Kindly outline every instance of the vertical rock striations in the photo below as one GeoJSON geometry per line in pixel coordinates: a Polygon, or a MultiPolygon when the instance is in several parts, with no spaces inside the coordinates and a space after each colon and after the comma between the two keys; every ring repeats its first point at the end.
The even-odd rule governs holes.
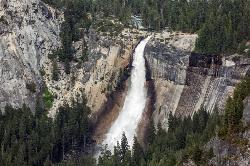
{"type": "Polygon", "coordinates": [[[49,89],[58,97],[54,99],[54,103],[50,111],[50,116],[54,116],[59,107],[63,105],[65,102],[71,104],[72,99],[76,99],[80,98],[83,94],[86,96],[88,105],[91,109],[94,117],[102,110],[102,108],[106,103],[110,95],[115,89],[118,85],[120,79],[129,63],[131,55],[132,55],[133,47],[136,43],[137,39],[132,36],[126,35],[124,30],[119,36],[113,37],[104,34],[91,29],[89,33],[84,34],[84,39],[88,49],[87,52],[88,57],[88,61],[81,62],[80,58],[83,53],[83,43],[82,39],[79,41],[73,43],[73,47],[77,51],[73,58],[79,60],[70,62],[71,68],[71,72],[69,75],[65,74],[63,64],[58,63],[59,73],[59,81],[55,81],[51,79],[52,71],[52,62],[48,62],[45,66],[45,71],[49,74],[45,78],[46,85],[50,88],[49,89]]]}
{"type": "Polygon", "coordinates": [[[216,107],[220,110],[224,107],[227,97],[232,94],[235,86],[243,76],[244,76],[248,73],[250,66],[248,58],[244,57],[239,58],[239,55],[233,55],[226,58],[222,58],[216,55],[206,55],[194,53],[191,53],[194,47],[194,45],[197,35],[177,33],[170,33],[164,32],[160,34],[156,33],[155,36],[155,40],[148,44],[145,56],[149,64],[152,74],[152,79],[154,79],[156,94],[156,109],[153,115],[156,123],[161,122],[163,126],[167,129],[167,124],[168,116],[170,112],[180,116],[187,116],[191,115],[202,107],[204,107],[207,111],[212,112],[216,107]]]}
{"type": "Polygon", "coordinates": [[[60,46],[60,40],[59,36],[60,24],[63,19],[62,14],[41,2],[41,0],[3,0],[0,4],[0,86],[0,109],[3,110],[6,104],[10,104],[15,107],[21,107],[24,102],[26,104],[34,110],[35,104],[35,99],[40,90],[42,79],[40,72],[47,58],[47,54],[51,52],[51,50],[55,49],[60,46]]]}

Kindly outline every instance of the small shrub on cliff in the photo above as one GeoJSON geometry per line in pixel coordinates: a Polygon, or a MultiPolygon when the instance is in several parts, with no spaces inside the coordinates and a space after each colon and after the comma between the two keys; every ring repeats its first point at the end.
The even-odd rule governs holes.
{"type": "Polygon", "coordinates": [[[1,16],[0,18],[0,22],[4,23],[2,24],[8,25],[8,21],[3,17],[5,16],[1,16]]]}
{"type": "Polygon", "coordinates": [[[84,62],[88,61],[88,47],[85,40],[84,42],[83,40],[82,50],[82,54],[81,58],[82,62],[84,62]]]}
{"type": "Polygon", "coordinates": [[[53,106],[54,96],[48,89],[49,88],[45,88],[44,92],[43,93],[43,98],[44,104],[46,109],[49,109],[53,106]]]}
{"type": "Polygon", "coordinates": [[[41,76],[45,76],[46,74],[46,73],[44,69],[41,69],[40,72],[41,76]]]}
{"type": "Polygon", "coordinates": [[[30,92],[35,93],[36,91],[36,84],[33,82],[29,82],[31,83],[26,83],[26,87],[30,92]]]}
{"type": "Polygon", "coordinates": [[[59,79],[59,73],[58,66],[56,61],[53,61],[53,65],[52,74],[52,79],[56,81],[60,80],[59,79]]]}

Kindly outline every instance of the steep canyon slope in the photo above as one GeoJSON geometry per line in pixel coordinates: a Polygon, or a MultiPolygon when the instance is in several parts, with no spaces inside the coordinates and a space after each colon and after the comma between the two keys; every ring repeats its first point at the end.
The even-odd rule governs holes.
{"type": "Polygon", "coordinates": [[[59,61],[56,62],[58,66],[59,81],[52,80],[53,66],[53,62],[47,56],[57,49],[61,47],[60,34],[60,28],[64,19],[62,12],[54,9],[44,3],[40,0],[20,0],[22,1],[13,0],[7,1],[3,0],[0,4],[0,36],[0,74],[0,107],[2,111],[7,103],[16,108],[21,107],[24,103],[34,111],[36,103],[36,97],[42,95],[42,87],[47,86],[49,90],[53,94],[54,98],[53,104],[49,111],[49,115],[53,117],[56,113],[57,109],[65,103],[71,103],[72,99],[76,99],[80,97],[84,94],[88,100],[88,104],[94,113],[100,110],[107,100],[108,94],[115,89],[124,69],[129,63],[133,48],[137,41],[136,36],[126,34],[126,29],[118,36],[112,37],[106,34],[97,32],[93,29],[84,35],[85,38],[73,43],[73,47],[75,51],[74,58],[76,61],[71,62],[71,74],[67,75],[64,71],[64,64],[59,61]],[[83,43],[86,42],[88,47],[88,61],[83,63],[79,61],[83,52],[83,43]]]}
{"type": "MultiPolygon", "coordinates": [[[[75,61],[71,62],[71,74],[67,75],[64,71],[64,65],[58,61],[59,75],[59,81],[55,81],[51,78],[53,70],[53,63],[48,58],[48,54],[60,47],[60,26],[63,21],[63,14],[45,4],[40,0],[2,0],[0,5],[0,84],[0,108],[3,109],[6,104],[10,104],[15,107],[20,107],[25,103],[34,111],[36,102],[36,96],[41,95],[41,89],[44,83],[55,97],[52,108],[50,110],[50,116],[54,116],[58,108],[65,102],[69,103],[83,94],[87,97],[88,104],[94,114],[101,110],[107,101],[110,94],[118,86],[119,80],[129,63],[134,48],[140,37],[145,37],[148,32],[125,29],[117,36],[112,36],[106,33],[102,33],[91,30],[83,36],[85,38],[73,43],[73,46],[76,51],[74,58],[79,60],[83,50],[83,41],[87,42],[88,50],[88,61],[81,63],[75,61]],[[41,70],[45,73],[42,77],[41,70]]],[[[173,112],[181,116],[191,115],[202,106],[211,111],[215,108],[222,109],[228,96],[233,92],[235,84],[249,71],[249,59],[245,57],[237,58],[239,55],[233,55],[225,58],[217,57],[214,55],[202,55],[191,53],[194,47],[197,36],[196,34],[186,34],[178,32],[164,32],[160,33],[155,33],[151,41],[146,47],[145,56],[147,62],[155,85],[156,95],[156,99],[154,115],[155,122],[161,122],[167,128],[168,113],[173,112]]],[[[117,110],[121,109],[119,105],[117,110]]]]}
{"type": "Polygon", "coordinates": [[[194,47],[197,36],[193,34],[175,33],[164,32],[160,34],[155,34],[154,40],[147,46],[145,56],[147,61],[148,61],[154,82],[156,91],[156,97],[155,110],[153,115],[156,123],[161,122],[165,129],[167,125],[168,116],[170,112],[180,116],[186,116],[191,115],[202,107],[204,107],[207,111],[212,112],[215,108],[221,110],[223,109],[226,101],[229,96],[232,95],[235,85],[249,72],[250,65],[249,58],[245,57],[239,58],[238,54],[227,57],[222,57],[214,55],[206,55],[194,53],[191,53],[194,47]]]}

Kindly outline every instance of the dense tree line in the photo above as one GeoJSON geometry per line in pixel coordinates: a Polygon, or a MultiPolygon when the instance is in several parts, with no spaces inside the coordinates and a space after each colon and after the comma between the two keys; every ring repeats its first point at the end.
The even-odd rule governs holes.
{"type": "MultiPolygon", "coordinates": [[[[140,15],[143,20],[143,25],[147,28],[158,31],[166,28],[167,27],[171,30],[187,32],[195,32],[199,34],[196,44],[195,50],[198,52],[212,54],[227,54],[237,52],[243,54],[246,48],[245,44],[250,38],[250,1],[246,0],[234,1],[236,0],[181,0],[177,1],[169,0],[43,0],[44,2],[64,11],[65,21],[62,23],[60,36],[62,41],[62,46],[60,49],[53,52],[53,72],[52,79],[59,81],[59,76],[56,62],[57,58],[64,63],[64,68],[66,73],[69,74],[71,69],[70,62],[74,59],[73,56],[75,52],[72,46],[73,42],[77,41],[83,37],[83,31],[86,33],[93,24],[92,28],[109,29],[118,29],[119,32],[122,27],[116,27],[111,21],[107,21],[104,23],[95,18],[108,18],[111,16],[118,18],[125,26],[129,26],[131,19],[131,15],[140,15]],[[100,23],[105,25],[99,25],[100,23]]],[[[83,61],[88,60],[88,51],[87,44],[85,43],[81,59],[83,61]]],[[[250,51],[246,53],[249,55],[250,51]]]]}
{"type": "Polygon", "coordinates": [[[250,78],[246,78],[239,84],[237,86],[232,97],[229,97],[226,105],[225,110],[224,123],[222,127],[221,125],[220,131],[219,133],[222,138],[229,138],[233,136],[244,129],[241,121],[243,113],[244,107],[243,101],[246,97],[250,95],[250,78]]]}
{"type": "MultiPolygon", "coordinates": [[[[107,17],[111,15],[115,16],[126,25],[128,25],[132,15],[142,15],[144,26],[156,30],[160,30],[168,27],[171,29],[186,32],[199,32],[199,37],[196,44],[196,51],[207,53],[232,53],[240,50],[247,40],[250,40],[250,1],[246,0],[241,0],[237,1],[233,0],[181,0],[177,1],[169,0],[94,0],[96,1],[88,0],[43,0],[46,2],[59,7],[66,6],[65,11],[66,21],[63,25],[62,31],[65,31],[67,38],[62,38],[68,42],[65,43],[65,48],[71,48],[66,44],[69,43],[77,37],[73,35],[67,35],[67,32],[74,33],[75,29],[74,28],[75,20],[84,12],[90,12],[94,17],[98,16],[107,17]],[[68,26],[67,19],[73,20],[68,26]],[[66,12],[69,7],[72,12],[66,12]]],[[[69,50],[65,50],[66,57],[70,57],[71,51],[69,50]]]]}
{"type": "Polygon", "coordinates": [[[191,159],[196,162],[196,164],[201,165],[205,164],[213,155],[212,150],[204,151],[202,147],[211,137],[215,135],[216,126],[221,125],[221,116],[216,112],[211,115],[202,109],[198,112],[194,114],[193,118],[189,117],[184,118],[176,117],[170,114],[169,121],[169,128],[167,132],[158,125],[157,130],[150,130],[149,136],[153,139],[149,140],[147,147],[143,149],[135,137],[134,142],[131,151],[128,145],[125,135],[123,133],[122,139],[119,145],[119,141],[114,148],[114,154],[112,155],[110,151],[104,147],[102,155],[99,159],[98,165],[102,166],[121,165],[126,165],[137,166],[142,165],[159,166],[170,166],[183,163],[189,159],[191,159]]]}
{"type": "Polygon", "coordinates": [[[89,108],[86,105],[85,99],[83,102],[75,102],[71,107],[67,105],[58,109],[59,111],[55,119],[49,118],[44,110],[38,107],[35,113],[32,113],[25,105],[21,108],[17,110],[7,106],[4,113],[0,115],[0,147],[1,151],[0,156],[0,165],[49,165],[63,161],[66,154],[73,150],[84,151],[86,142],[89,138],[89,123],[88,116],[90,112],[89,108]]]}
{"type": "Polygon", "coordinates": [[[236,52],[243,53],[240,47],[245,45],[246,41],[250,39],[250,1],[246,0],[239,1],[225,0],[219,1],[211,1],[211,5],[209,6],[208,11],[210,11],[207,15],[206,20],[199,31],[199,37],[196,44],[196,50],[198,51],[210,53],[229,53],[236,52]]]}

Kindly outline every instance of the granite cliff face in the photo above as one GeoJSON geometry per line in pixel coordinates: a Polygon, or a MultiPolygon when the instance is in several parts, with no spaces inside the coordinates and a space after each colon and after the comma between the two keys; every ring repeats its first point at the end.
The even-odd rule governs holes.
{"type": "Polygon", "coordinates": [[[40,93],[42,81],[40,71],[42,68],[44,62],[47,58],[47,54],[52,50],[60,46],[59,31],[61,21],[62,23],[63,18],[62,14],[56,10],[46,5],[39,0],[2,0],[0,3],[0,86],[0,109],[3,109],[7,103],[10,104],[14,107],[21,107],[24,102],[30,107],[34,109],[36,101],[35,100],[36,96],[40,93]],[[26,88],[30,86],[34,88],[26,88]]]}
{"type": "Polygon", "coordinates": [[[186,83],[187,74],[187,70],[189,62],[189,56],[191,51],[194,47],[195,40],[198,35],[183,34],[164,32],[165,33],[155,35],[154,39],[148,46],[145,53],[145,57],[149,65],[151,71],[151,75],[155,85],[156,97],[155,110],[153,114],[156,123],[161,122],[164,127],[167,128],[167,122],[169,113],[175,111],[179,105],[179,102],[186,83]]]}
{"type": "Polygon", "coordinates": [[[244,76],[248,73],[250,65],[248,58],[237,58],[239,55],[234,55],[224,58],[214,55],[206,55],[191,53],[194,47],[196,35],[189,34],[175,33],[171,34],[167,32],[160,34],[156,34],[154,40],[148,45],[145,56],[149,64],[156,91],[156,97],[155,110],[153,114],[156,123],[161,122],[163,126],[167,129],[167,123],[169,112],[181,116],[186,116],[191,115],[196,111],[197,111],[203,106],[207,111],[211,112],[216,108],[222,110],[228,97],[232,94],[235,86],[240,80],[244,76]]]}
{"type": "Polygon", "coordinates": [[[57,61],[59,72],[60,81],[53,81],[51,77],[53,70],[52,61],[48,59],[48,55],[61,46],[59,32],[60,34],[60,26],[63,21],[63,13],[48,6],[40,0],[9,0],[11,1],[2,0],[0,4],[0,69],[0,107],[2,111],[7,103],[16,108],[21,107],[24,103],[34,110],[36,103],[36,97],[41,95],[41,89],[45,84],[55,97],[52,108],[48,111],[50,116],[54,116],[58,108],[65,103],[71,103],[72,99],[77,99],[83,94],[87,97],[88,103],[93,112],[97,112],[105,104],[108,95],[117,85],[120,76],[129,62],[133,47],[137,41],[136,36],[130,36],[125,30],[119,36],[111,37],[107,34],[99,33],[92,29],[89,33],[84,34],[84,38],[72,44],[76,52],[74,59],[80,59],[83,47],[83,40],[88,45],[88,61],[83,63],[71,62],[71,75],[65,74],[63,63],[57,61]],[[42,70],[43,76],[41,74],[42,70]]]}
{"type": "MultiPolygon", "coordinates": [[[[3,109],[6,104],[10,104],[15,107],[21,107],[24,102],[34,111],[36,98],[40,93],[44,83],[56,97],[49,115],[54,116],[59,106],[66,102],[70,103],[71,99],[76,99],[83,94],[87,97],[88,103],[93,112],[98,112],[105,104],[109,95],[118,85],[119,79],[130,61],[133,49],[141,36],[147,36],[146,31],[132,31],[126,28],[121,34],[112,37],[107,34],[97,32],[93,29],[84,35],[84,38],[72,44],[76,52],[75,59],[79,59],[82,54],[83,40],[88,45],[88,61],[83,63],[72,61],[71,75],[66,75],[63,69],[63,64],[58,61],[59,73],[60,81],[53,81],[51,77],[52,73],[52,62],[48,58],[48,54],[60,47],[60,26],[63,20],[63,14],[45,4],[40,0],[9,0],[11,1],[2,0],[0,8],[0,77],[0,108],[3,109]],[[40,70],[45,72],[45,76],[41,76],[40,70]]],[[[239,58],[235,55],[225,58],[216,57],[212,55],[199,55],[192,53],[197,35],[193,34],[163,32],[161,33],[153,33],[153,37],[151,41],[147,46],[145,56],[154,82],[156,93],[156,99],[154,117],[156,122],[162,122],[167,129],[167,123],[168,115],[171,111],[181,116],[191,115],[202,106],[211,111],[216,107],[220,109],[224,106],[226,99],[233,91],[235,84],[248,72],[250,60],[245,58],[239,58]]]]}
{"type": "MultiPolygon", "coordinates": [[[[77,99],[83,95],[85,95],[87,99],[88,105],[91,109],[93,114],[97,114],[99,110],[101,110],[107,101],[110,94],[118,85],[121,76],[125,69],[129,64],[133,48],[136,42],[136,38],[127,34],[125,29],[119,36],[113,37],[108,36],[102,33],[97,32],[92,29],[89,33],[84,34],[84,40],[87,44],[88,48],[88,61],[83,63],[75,62],[71,62],[71,71],[70,75],[66,75],[63,69],[63,65],[58,61],[59,71],[60,69],[59,76],[60,77],[59,81],[55,81],[51,79],[52,71],[52,63],[49,59],[45,64],[45,71],[48,75],[44,77],[45,82],[48,87],[57,98],[55,98],[53,106],[50,111],[50,115],[54,116],[59,107],[63,105],[65,102],[70,104],[73,99],[77,99]]],[[[75,59],[79,59],[82,54],[82,48],[83,40],[81,40],[72,44],[76,51],[75,59]]]]}
{"type": "MultiPolygon", "coordinates": [[[[123,80],[122,85],[120,81],[124,74],[128,74],[126,70],[130,64],[133,50],[140,38],[150,35],[148,32],[131,29],[124,29],[119,35],[114,36],[91,29],[88,33],[84,33],[83,38],[73,43],[73,47],[76,52],[71,64],[71,71],[69,75],[65,74],[63,62],[56,61],[59,72],[59,81],[52,80],[53,63],[47,56],[61,46],[60,37],[60,26],[63,21],[63,13],[46,5],[40,0],[1,0],[0,5],[0,107],[2,111],[7,104],[17,108],[25,104],[35,111],[37,97],[42,95],[42,88],[46,85],[55,97],[52,107],[49,111],[49,116],[54,117],[59,107],[66,103],[71,103],[72,99],[78,99],[85,95],[87,99],[87,103],[92,111],[92,116],[98,115],[102,118],[97,126],[95,136],[100,139],[106,132],[121,110],[129,83],[129,79],[123,80]],[[84,62],[80,61],[83,51],[83,42],[88,46],[88,61],[84,62]],[[123,86],[120,91],[115,92],[118,86],[123,86]],[[111,109],[107,115],[105,109],[111,109]]],[[[211,112],[215,109],[223,110],[227,98],[233,93],[235,85],[246,75],[250,75],[250,58],[234,55],[224,58],[214,55],[207,55],[192,53],[197,36],[196,34],[187,34],[176,32],[163,32],[161,33],[151,33],[152,38],[146,47],[145,54],[148,72],[147,85],[149,89],[146,114],[141,125],[148,125],[152,111],[155,123],[162,123],[164,128],[168,129],[168,117],[170,112],[180,116],[189,116],[202,107],[211,112]]],[[[249,144],[244,149],[230,144],[218,138],[213,138],[206,146],[213,149],[216,156],[209,162],[219,165],[249,165],[249,144]]],[[[246,128],[245,132],[241,133],[240,137],[244,140],[250,141],[249,123],[250,115],[250,101],[248,97],[245,101],[245,109],[243,113],[243,124],[246,128]]]]}

